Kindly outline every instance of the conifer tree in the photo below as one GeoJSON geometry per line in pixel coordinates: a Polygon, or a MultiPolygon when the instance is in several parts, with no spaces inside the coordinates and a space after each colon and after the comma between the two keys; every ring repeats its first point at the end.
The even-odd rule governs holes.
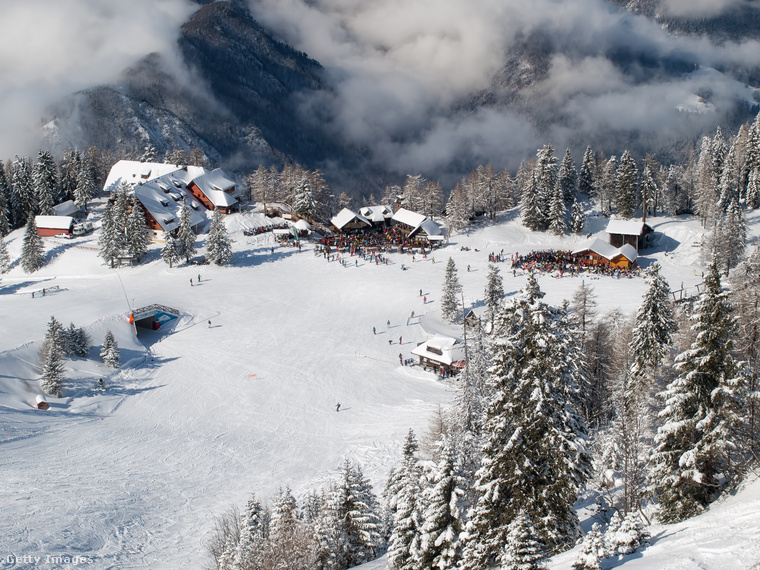
{"type": "Polygon", "coordinates": [[[549,230],[556,235],[564,235],[567,230],[567,225],[565,221],[566,214],[566,210],[561,187],[557,183],[551,202],[549,212],[549,230]]]}
{"type": "MultiPolygon", "coordinates": [[[[548,212],[557,182],[557,159],[554,153],[554,148],[550,144],[544,146],[537,151],[534,172],[536,176],[537,190],[537,195],[542,212],[548,212]]],[[[545,221],[542,230],[547,226],[545,221]]]]}
{"type": "Polygon", "coordinates": [[[317,206],[312,185],[308,177],[304,173],[295,191],[295,195],[294,212],[302,217],[313,219],[317,210],[317,206]]]}
{"type": "Polygon", "coordinates": [[[585,213],[582,206],[578,201],[576,196],[573,201],[571,212],[570,228],[573,233],[580,234],[583,232],[585,224],[585,213]]]}
{"type": "Polygon", "coordinates": [[[606,163],[604,167],[601,179],[597,184],[601,211],[606,216],[611,215],[612,202],[616,192],[616,187],[618,164],[617,156],[611,156],[606,163]]]}
{"type": "Polygon", "coordinates": [[[425,508],[422,519],[420,551],[417,553],[418,567],[444,569],[455,568],[459,559],[459,536],[463,529],[464,512],[463,497],[465,493],[463,477],[459,474],[459,468],[455,460],[453,446],[445,436],[441,444],[441,456],[431,477],[429,485],[423,492],[425,508]]]}
{"type": "Polygon", "coordinates": [[[589,197],[593,194],[595,185],[594,174],[594,157],[590,146],[587,146],[584,154],[580,171],[578,177],[578,193],[583,194],[589,197]]]}
{"type": "Polygon", "coordinates": [[[227,231],[222,214],[217,210],[215,210],[213,216],[207,239],[207,260],[218,265],[226,265],[231,261],[232,257],[231,242],[227,234],[227,231]]]}
{"type": "Polygon", "coordinates": [[[262,554],[265,549],[268,536],[268,522],[269,514],[253,494],[247,504],[240,523],[240,538],[234,556],[234,566],[241,569],[256,568],[261,568],[263,564],[262,554]]]}
{"type": "Polygon", "coordinates": [[[461,304],[459,298],[461,287],[458,280],[455,263],[451,257],[449,257],[446,269],[441,300],[441,305],[442,317],[449,322],[454,322],[459,316],[461,304]]]}
{"type": "Polygon", "coordinates": [[[178,253],[175,239],[171,235],[167,233],[165,237],[165,244],[161,251],[161,256],[165,263],[167,263],[171,269],[174,263],[180,262],[181,257],[178,253]]]}
{"type": "Polygon", "coordinates": [[[32,178],[38,206],[38,210],[41,215],[54,215],[53,207],[58,192],[57,185],[55,164],[49,151],[40,151],[36,162],[32,171],[32,178]]]}
{"type": "Polygon", "coordinates": [[[735,153],[735,146],[732,144],[724,159],[722,171],[720,172],[718,194],[719,192],[718,209],[719,215],[726,213],[732,201],[740,202],[739,183],[739,175],[737,168],[735,153]]]}
{"type": "Polygon", "coordinates": [[[134,198],[128,219],[126,232],[127,242],[127,252],[134,257],[135,260],[139,262],[141,258],[145,255],[148,249],[149,235],[149,231],[146,222],[144,212],[138,201],[134,198]]]}
{"type": "Polygon", "coordinates": [[[7,235],[14,225],[13,210],[11,202],[12,198],[11,188],[6,177],[5,169],[0,159],[0,237],[7,235]]]}
{"type": "Polygon", "coordinates": [[[129,217],[129,199],[128,194],[129,190],[126,183],[122,183],[116,191],[112,214],[113,216],[113,236],[115,250],[120,254],[127,250],[128,244],[128,238],[127,233],[129,217]]]}
{"type": "Polygon", "coordinates": [[[67,346],[65,352],[66,356],[73,356],[85,357],[88,353],[90,342],[89,337],[85,329],[80,327],[77,327],[71,322],[66,334],[67,346]]]}
{"type": "Polygon", "coordinates": [[[546,567],[543,563],[546,556],[546,547],[531,521],[530,517],[526,512],[522,512],[509,524],[504,557],[504,564],[503,568],[525,570],[541,570],[546,567]]]}
{"type": "Polygon", "coordinates": [[[622,218],[627,219],[633,217],[636,207],[637,181],[638,171],[634,160],[630,152],[626,150],[621,157],[620,164],[617,170],[616,181],[616,206],[617,212],[622,218]]]}
{"type": "Polygon", "coordinates": [[[36,198],[32,181],[31,168],[28,159],[16,156],[14,160],[11,164],[10,172],[11,192],[11,204],[13,212],[13,217],[16,227],[20,225],[31,216],[36,215],[38,211],[36,198]]]}
{"type": "Polygon", "coordinates": [[[114,337],[113,333],[109,330],[108,330],[105,336],[104,342],[100,352],[100,355],[105,365],[114,368],[118,368],[119,366],[120,354],[117,342],[114,337]]]}
{"type": "Polygon", "coordinates": [[[76,185],[73,191],[74,195],[75,204],[86,211],[89,203],[96,194],[96,187],[89,161],[85,159],[79,159],[78,164],[79,168],[76,177],[76,185]]]}
{"type": "Polygon", "coordinates": [[[0,237],[0,273],[5,273],[9,270],[10,266],[10,256],[7,249],[7,246],[1,234],[0,237]]]}
{"type": "Polygon", "coordinates": [[[25,230],[21,255],[21,263],[23,270],[27,273],[32,273],[40,269],[45,265],[46,261],[44,254],[44,249],[42,241],[37,232],[37,228],[34,215],[30,215],[25,230]]]}
{"type": "Polygon", "coordinates": [[[568,326],[561,323],[564,313],[541,303],[542,292],[532,274],[519,298],[511,305],[502,309],[494,329],[493,365],[490,369],[493,394],[487,408],[485,430],[487,438],[483,448],[483,462],[477,476],[480,495],[467,526],[467,538],[463,555],[465,569],[473,569],[506,563],[505,556],[510,526],[521,513],[528,515],[536,527],[536,534],[551,552],[573,543],[580,533],[580,524],[572,506],[590,474],[590,460],[585,443],[585,426],[576,409],[578,377],[582,362],[570,362],[568,356],[578,357],[574,349],[565,352],[564,344],[572,344],[567,336],[568,326]]]}
{"type": "Polygon", "coordinates": [[[463,183],[457,182],[449,197],[446,208],[446,218],[450,228],[453,230],[459,230],[469,225],[468,201],[463,183]]]}
{"type": "Polygon", "coordinates": [[[422,472],[416,456],[418,445],[414,432],[410,429],[404,445],[402,463],[396,471],[386,490],[388,505],[393,517],[391,534],[388,549],[388,558],[390,567],[395,570],[415,570],[415,561],[420,549],[420,530],[422,522],[422,507],[420,497],[421,492],[420,483],[422,472]]]}
{"type": "Polygon", "coordinates": [[[657,199],[659,194],[659,189],[650,168],[649,164],[646,164],[642,173],[641,189],[642,193],[642,211],[655,216],[656,214],[657,199]]]}
{"type": "Polygon", "coordinates": [[[190,214],[190,210],[185,199],[183,203],[181,211],[178,230],[177,228],[176,247],[177,253],[180,258],[184,258],[188,262],[195,255],[196,251],[195,244],[196,236],[191,226],[190,214]]]}
{"type": "Polygon", "coordinates": [[[584,538],[580,550],[578,557],[571,567],[575,570],[601,570],[601,560],[607,556],[603,537],[598,523],[594,523],[591,529],[584,538]]]}
{"type": "MultiPolygon", "coordinates": [[[[747,208],[754,209],[760,208],[760,169],[755,169],[750,172],[748,176],[748,180],[746,192],[746,198],[747,208]]],[[[0,224],[2,221],[0,218],[0,224]]]]}
{"type": "Polygon", "coordinates": [[[522,189],[520,205],[521,219],[523,225],[533,231],[538,231],[543,230],[546,226],[546,218],[543,211],[538,187],[538,180],[535,169],[529,179],[529,183],[522,189]]]}
{"type": "Polygon", "coordinates": [[[735,267],[743,259],[746,246],[746,241],[747,231],[743,211],[737,199],[733,199],[728,207],[723,223],[721,239],[722,243],[716,244],[718,248],[722,249],[721,257],[723,261],[723,267],[727,276],[731,268],[735,267]]]}
{"type": "Polygon", "coordinates": [[[75,192],[77,185],[77,178],[80,168],[81,159],[78,152],[74,148],[69,148],[64,151],[59,167],[59,186],[60,192],[56,201],[75,200],[75,192]]]}
{"type": "Polygon", "coordinates": [[[119,236],[114,217],[114,209],[115,199],[109,199],[106,203],[101,222],[101,232],[99,238],[99,245],[100,249],[99,254],[106,264],[112,268],[119,254],[119,236]]]}
{"type": "Polygon", "coordinates": [[[567,148],[558,173],[557,183],[561,189],[564,202],[568,204],[572,203],[576,197],[578,190],[578,175],[569,148],[567,148]]]}
{"type": "Polygon", "coordinates": [[[616,512],[607,530],[604,535],[604,541],[607,552],[610,556],[619,555],[628,555],[633,553],[641,547],[650,536],[644,525],[638,512],[632,511],[621,518],[619,512],[616,512]]]}
{"type": "Polygon", "coordinates": [[[62,396],[64,369],[62,343],[63,330],[54,318],[51,317],[51,322],[58,324],[57,328],[49,329],[51,337],[46,339],[44,354],[44,362],[42,370],[42,390],[47,394],[59,398],[62,396]]]}
{"type": "Polygon", "coordinates": [[[665,356],[667,348],[672,344],[672,335],[677,329],[677,323],[673,313],[670,288],[667,282],[660,274],[661,268],[659,262],[655,262],[646,270],[648,287],[636,315],[632,341],[630,345],[632,386],[635,392],[645,397],[645,392],[651,384],[644,378],[649,370],[653,375],[665,356]]]}
{"type": "Polygon", "coordinates": [[[694,340],[690,348],[678,355],[675,364],[677,375],[661,395],[665,406],[660,413],[661,422],[655,438],[656,449],[653,455],[651,478],[660,507],[660,519],[666,523],[680,521],[699,513],[715,498],[722,487],[717,477],[722,474],[730,483],[734,464],[734,428],[738,420],[735,413],[736,400],[741,400],[740,371],[732,356],[734,333],[734,322],[731,305],[721,287],[719,271],[714,263],[708,267],[705,283],[706,289],[695,306],[692,329],[694,340]]]}
{"type": "Polygon", "coordinates": [[[381,543],[379,505],[368,481],[364,476],[360,467],[346,459],[341,471],[341,480],[333,492],[329,502],[338,538],[337,543],[336,561],[341,568],[349,568],[373,560],[381,543]]]}
{"type": "Polygon", "coordinates": [[[493,264],[489,264],[489,268],[486,285],[484,293],[484,301],[488,309],[488,318],[493,326],[494,318],[504,297],[503,280],[497,267],[493,264]]]}

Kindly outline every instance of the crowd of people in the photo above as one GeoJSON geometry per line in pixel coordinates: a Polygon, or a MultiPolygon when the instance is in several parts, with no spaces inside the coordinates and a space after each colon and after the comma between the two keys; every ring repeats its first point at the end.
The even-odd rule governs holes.
{"type": "Polygon", "coordinates": [[[533,251],[523,257],[516,252],[511,255],[511,266],[514,272],[518,269],[534,272],[555,273],[559,278],[567,274],[571,276],[582,273],[618,277],[630,277],[640,275],[640,269],[632,267],[624,268],[619,268],[607,263],[601,263],[575,255],[569,251],[559,250],[546,250],[542,251],[533,251]]]}
{"type": "Polygon", "coordinates": [[[348,234],[337,234],[321,239],[320,246],[314,254],[322,253],[325,257],[332,256],[336,259],[340,259],[342,255],[359,256],[366,261],[378,263],[388,263],[385,255],[392,252],[407,253],[411,255],[413,263],[417,256],[425,258],[432,250],[432,245],[412,237],[395,227],[385,227],[374,230],[365,230],[360,232],[348,234]]]}

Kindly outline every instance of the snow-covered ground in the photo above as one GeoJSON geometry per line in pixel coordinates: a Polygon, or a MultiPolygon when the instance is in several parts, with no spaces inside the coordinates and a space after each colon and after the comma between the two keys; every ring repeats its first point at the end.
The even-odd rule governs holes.
{"type": "MultiPolygon", "coordinates": [[[[584,239],[526,232],[510,211],[496,223],[453,236],[446,247],[423,259],[394,253],[387,267],[352,258],[348,268],[314,255],[311,248],[276,247],[270,233],[246,238],[241,230],[257,225],[257,213],[238,214],[228,217],[235,255],[232,267],[190,266],[170,268],[159,259],[159,245],[152,246],[148,261],[134,268],[108,269],[97,258],[97,234],[69,240],[46,238],[49,264],[29,276],[17,265],[0,280],[0,566],[13,555],[21,558],[15,567],[44,567],[47,556],[83,557],[94,568],[199,568],[208,562],[205,547],[216,517],[233,504],[242,506],[252,492],[265,499],[287,484],[297,496],[326,483],[346,456],[360,462],[379,494],[409,427],[423,434],[433,410],[452,401],[454,387],[415,367],[401,367],[398,360],[433,332],[458,330],[440,322],[438,305],[447,257],[456,260],[467,306],[481,303],[490,252],[520,253],[549,248],[571,249],[584,239]],[[64,399],[47,398],[52,407],[46,412],[33,408],[39,390],[37,354],[51,314],[63,323],[86,327],[94,342],[88,359],[68,360],[64,399]],[[182,317],[158,331],[141,331],[136,339],[127,320],[128,309],[156,303],[179,310],[182,317]],[[111,329],[121,347],[122,367],[117,371],[104,368],[97,356],[106,331],[111,329]],[[95,390],[101,376],[107,383],[106,391],[95,390]]],[[[624,562],[632,568],[741,568],[760,560],[760,487],[756,484],[691,522],[655,529],[652,547],[624,562]]],[[[699,223],[691,219],[653,218],[649,223],[661,234],[640,263],[659,260],[672,288],[694,288],[701,280],[699,223]]],[[[645,287],[643,279],[540,276],[539,282],[553,305],[570,298],[584,278],[593,285],[601,312],[618,307],[625,313],[635,312],[645,287]]],[[[514,294],[526,279],[500,265],[507,295],[514,294]]],[[[6,237],[12,258],[19,257],[23,228],[6,237]]],[[[570,568],[572,553],[554,559],[553,568],[570,568]]],[[[588,231],[602,232],[605,219],[591,218],[588,231]]]]}

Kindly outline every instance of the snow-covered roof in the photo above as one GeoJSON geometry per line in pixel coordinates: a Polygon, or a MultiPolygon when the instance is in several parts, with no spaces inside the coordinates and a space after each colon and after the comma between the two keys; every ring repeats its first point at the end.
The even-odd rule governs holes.
{"type": "Polygon", "coordinates": [[[132,185],[142,181],[154,179],[179,169],[175,164],[155,163],[145,163],[137,161],[121,160],[112,166],[108,176],[104,185],[104,189],[109,192],[115,190],[121,181],[132,185]]]}
{"type": "MultiPolygon", "coordinates": [[[[161,227],[163,231],[170,232],[178,227],[183,204],[182,196],[187,200],[189,205],[192,198],[186,191],[174,188],[168,193],[155,181],[150,181],[132,187],[135,196],[161,227]]],[[[199,211],[191,207],[189,209],[191,226],[195,226],[205,221],[205,209],[199,211]]]]}
{"type": "Polygon", "coordinates": [[[454,362],[460,361],[464,359],[464,346],[459,339],[442,336],[435,336],[415,348],[411,351],[414,355],[427,358],[443,364],[450,365],[454,362]]]}
{"type": "Polygon", "coordinates": [[[389,206],[383,205],[379,205],[375,206],[367,206],[360,209],[359,212],[374,223],[380,223],[393,217],[393,211],[389,206]]]}
{"type": "Polygon", "coordinates": [[[426,218],[420,225],[420,229],[429,237],[432,239],[439,238],[443,238],[444,231],[442,226],[433,220],[428,218],[426,218]]]}
{"type": "Polygon", "coordinates": [[[305,220],[302,219],[297,221],[294,225],[297,230],[301,231],[305,231],[310,229],[311,227],[309,223],[305,220]]]}
{"type": "Polygon", "coordinates": [[[369,226],[371,223],[367,218],[348,209],[344,208],[335,216],[331,220],[332,225],[333,225],[340,230],[355,219],[369,226]]]}
{"type": "Polygon", "coordinates": [[[206,171],[191,180],[216,207],[228,207],[237,203],[239,193],[235,187],[235,183],[226,177],[225,173],[220,169],[216,169],[212,171],[206,171]]]}
{"type": "Polygon", "coordinates": [[[639,236],[643,234],[646,228],[651,229],[645,222],[633,220],[610,220],[606,230],[608,234],[634,235],[639,236]]]}
{"type": "Polygon", "coordinates": [[[637,258],[638,254],[636,250],[631,244],[625,244],[619,248],[619,254],[627,258],[630,262],[634,262],[637,258]]]}
{"type": "Polygon", "coordinates": [[[35,216],[35,223],[38,229],[43,228],[48,229],[65,230],[69,230],[74,222],[73,217],[69,216],[45,215],[35,216]]]}
{"type": "Polygon", "coordinates": [[[607,242],[599,238],[591,238],[582,244],[571,253],[576,254],[582,253],[586,251],[590,251],[599,255],[609,260],[620,254],[620,250],[607,242]]]}
{"type": "Polygon", "coordinates": [[[52,207],[54,211],[56,216],[71,216],[76,213],[80,210],[76,205],[73,200],[68,200],[52,207]]]}
{"type": "Polygon", "coordinates": [[[398,209],[392,217],[393,221],[404,224],[411,227],[416,230],[426,219],[424,215],[402,208],[398,209]]]}

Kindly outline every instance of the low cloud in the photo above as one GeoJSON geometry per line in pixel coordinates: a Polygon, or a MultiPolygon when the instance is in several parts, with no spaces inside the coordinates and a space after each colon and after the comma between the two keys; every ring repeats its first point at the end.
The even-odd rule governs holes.
{"type": "Polygon", "coordinates": [[[746,0],[661,0],[660,8],[665,15],[679,18],[690,19],[706,18],[718,16],[727,11],[743,4],[747,4],[746,0]]]}
{"type": "MultiPolygon", "coordinates": [[[[737,64],[746,68],[760,65],[760,44],[754,41],[716,46],[704,37],[675,37],[647,18],[616,9],[603,0],[538,0],[528,3],[521,0],[377,0],[366,4],[348,0],[250,0],[254,17],[279,33],[288,42],[322,63],[334,79],[335,91],[309,102],[328,112],[331,127],[353,143],[371,148],[377,157],[400,172],[439,172],[465,157],[512,168],[544,142],[577,146],[603,139],[600,131],[648,133],[652,145],[664,144],[714,126],[733,110],[737,99],[752,97],[751,89],[713,69],[737,64]],[[501,90],[491,82],[527,38],[540,38],[544,52],[519,62],[529,76],[535,66],[546,65],[533,84],[508,105],[493,104],[487,111],[469,102],[480,93],[501,90]],[[702,93],[710,93],[710,101],[699,99],[702,93]]],[[[729,8],[733,0],[688,0],[688,5],[708,16],[729,8]]],[[[666,0],[671,12],[686,6],[687,0],[666,0]]]]}
{"type": "Polygon", "coordinates": [[[195,9],[188,0],[29,0],[7,3],[0,18],[0,101],[0,158],[6,158],[14,154],[35,153],[34,145],[38,137],[39,121],[48,106],[77,90],[114,81],[124,69],[148,53],[160,52],[168,56],[167,61],[176,61],[174,48],[180,26],[195,9]]]}

